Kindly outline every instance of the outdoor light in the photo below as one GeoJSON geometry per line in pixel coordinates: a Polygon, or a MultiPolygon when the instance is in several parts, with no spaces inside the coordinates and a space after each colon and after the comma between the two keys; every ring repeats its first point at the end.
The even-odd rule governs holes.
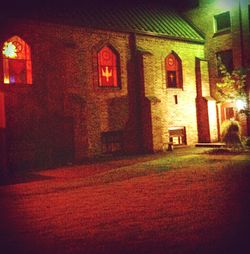
{"type": "Polygon", "coordinates": [[[236,107],[238,111],[239,111],[243,110],[246,106],[246,104],[243,100],[237,99],[236,102],[236,107]]]}

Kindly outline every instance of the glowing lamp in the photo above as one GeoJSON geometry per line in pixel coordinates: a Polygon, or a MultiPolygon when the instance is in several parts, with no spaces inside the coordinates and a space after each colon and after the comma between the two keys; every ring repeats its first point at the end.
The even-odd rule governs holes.
{"type": "Polygon", "coordinates": [[[236,107],[238,111],[239,111],[243,110],[246,106],[246,104],[243,100],[237,99],[236,102],[236,107]]]}

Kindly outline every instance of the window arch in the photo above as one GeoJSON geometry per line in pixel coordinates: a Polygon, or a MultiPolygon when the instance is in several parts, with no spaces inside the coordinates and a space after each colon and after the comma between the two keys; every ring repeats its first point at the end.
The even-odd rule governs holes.
{"type": "Polygon", "coordinates": [[[103,46],[98,53],[98,78],[99,84],[98,82],[99,87],[112,87],[116,88],[120,87],[119,66],[119,56],[117,52],[112,48],[109,46],[103,46]]]}
{"type": "Polygon", "coordinates": [[[165,60],[166,76],[167,87],[172,88],[181,88],[183,87],[182,74],[182,66],[181,59],[173,52],[167,56],[165,60]]]}
{"type": "Polygon", "coordinates": [[[17,36],[14,36],[4,42],[2,49],[3,72],[3,80],[4,84],[32,84],[32,72],[31,59],[30,48],[27,43],[17,36]]]}

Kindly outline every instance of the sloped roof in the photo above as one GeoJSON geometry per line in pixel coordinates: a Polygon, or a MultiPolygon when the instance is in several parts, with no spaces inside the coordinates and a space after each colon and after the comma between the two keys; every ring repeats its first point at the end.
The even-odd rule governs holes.
{"type": "Polygon", "coordinates": [[[46,11],[45,16],[56,22],[71,24],[87,27],[116,31],[131,32],[163,36],[171,38],[198,42],[203,44],[204,40],[203,35],[192,25],[174,10],[169,10],[161,8],[142,6],[127,8],[108,8],[103,6],[100,8],[80,8],[72,10],[66,10],[49,14],[46,11]]]}

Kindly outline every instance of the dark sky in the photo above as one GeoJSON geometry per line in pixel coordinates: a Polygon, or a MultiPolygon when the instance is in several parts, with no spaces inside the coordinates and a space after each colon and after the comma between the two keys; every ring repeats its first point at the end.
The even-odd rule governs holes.
{"type": "Polygon", "coordinates": [[[11,12],[22,12],[27,11],[44,8],[51,8],[60,10],[62,8],[82,8],[91,6],[92,7],[100,8],[103,6],[111,6],[118,7],[127,6],[132,7],[138,5],[160,5],[166,7],[175,8],[179,9],[185,7],[183,8],[189,7],[195,4],[199,0],[127,0],[123,1],[115,0],[20,0],[6,0],[1,3],[1,7],[2,11],[11,12]]]}
{"type": "Polygon", "coordinates": [[[41,12],[44,18],[44,14],[49,17],[61,12],[63,13],[68,12],[69,15],[71,11],[77,10],[92,8],[111,8],[115,10],[115,8],[132,8],[135,6],[141,6],[146,5],[151,7],[158,6],[162,8],[181,10],[193,7],[197,4],[198,0],[128,0],[124,1],[114,0],[4,0],[4,2],[1,2],[0,15],[0,28],[2,21],[10,17],[22,18],[35,17],[40,17],[41,12]]]}

